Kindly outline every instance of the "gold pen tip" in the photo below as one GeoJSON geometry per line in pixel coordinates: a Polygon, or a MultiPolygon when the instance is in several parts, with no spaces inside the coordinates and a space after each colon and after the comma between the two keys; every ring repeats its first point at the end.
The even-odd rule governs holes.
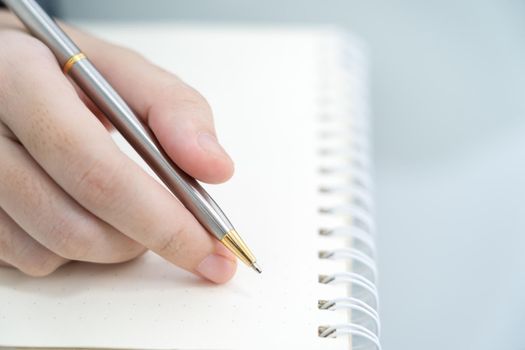
{"type": "Polygon", "coordinates": [[[251,265],[254,270],[260,274],[261,272],[262,274],[262,271],[260,267],[258,266],[256,262],[253,262],[251,265]]]}

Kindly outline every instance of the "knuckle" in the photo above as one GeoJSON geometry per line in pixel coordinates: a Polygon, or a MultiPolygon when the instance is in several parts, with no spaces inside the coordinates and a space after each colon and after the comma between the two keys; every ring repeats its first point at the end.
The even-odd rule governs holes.
{"type": "Polygon", "coordinates": [[[181,251],[183,251],[185,246],[184,239],[186,230],[183,226],[179,226],[175,231],[167,235],[162,239],[157,242],[155,251],[160,255],[164,257],[174,257],[180,255],[181,251]]]}
{"type": "Polygon", "coordinates": [[[74,225],[72,221],[67,218],[58,218],[50,228],[46,235],[50,238],[51,249],[64,258],[72,260],[83,260],[89,253],[93,244],[91,239],[78,228],[74,225]]]}
{"type": "Polygon", "coordinates": [[[124,159],[118,162],[113,162],[100,158],[93,161],[83,166],[78,175],[76,187],[79,198],[77,199],[89,208],[98,208],[101,210],[116,210],[121,203],[121,191],[124,173],[125,161],[124,159]]]}
{"type": "Polygon", "coordinates": [[[161,114],[167,110],[175,110],[196,119],[200,119],[209,122],[213,120],[213,114],[211,106],[208,102],[198,91],[187,85],[175,77],[171,76],[166,84],[160,85],[159,92],[155,95],[155,99],[150,110],[150,115],[154,115],[161,114]]]}
{"type": "Polygon", "coordinates": [[[181,92],[180,88],[178,93],[180,97],[177,99],[181,102],[185,103],[187,106],[207,112],[211,114],[211,107],[210,105],[203,95],[193,88],[187,85],[185,85],[181,92]]]}

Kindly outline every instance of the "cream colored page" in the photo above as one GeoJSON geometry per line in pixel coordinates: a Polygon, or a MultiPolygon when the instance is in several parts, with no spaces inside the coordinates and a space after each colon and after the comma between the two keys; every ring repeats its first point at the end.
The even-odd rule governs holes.
{"type": "Polygon", "coordinates": [[[236,171],[234,178],[225,185],[207,187],[256,254],[264,272],[260,276],[240,264],[235,279],[224,286],[216,286],[191,276],[150,253],[130,263],[111,266],[70,264],[49,277],[35,279],[24,276],[14,270],[0,269],[0,345],[203,349],[246,348],[261,349],[293,347],[302,349],[341,348],[343,340],[325,340],[317,337],[317,233],[315,120],[317,67],[316,50],[321,37],[318,33],[298,30],[224,29],[214,27],[197,29],[168,26],[117,27],[98,25],[87,25],[91,30],[114,41],[133,47],[168,70],[175,72],[205,95],[213,108],[220,139],[235,161],[236,171]]]}

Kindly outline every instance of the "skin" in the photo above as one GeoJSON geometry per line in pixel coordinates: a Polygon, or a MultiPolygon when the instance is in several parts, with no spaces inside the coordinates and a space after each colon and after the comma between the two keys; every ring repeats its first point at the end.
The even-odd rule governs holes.
{"type": "MultiPolygon", "coordinates": [[[[111,127],[104,117],[62,71],[49,49],[25,32],[19,21],[6,11],[0,11],[0,265],[16,268],[30,276],[45,276],[72,260],[96,263],[116,263],[131,260],[151,249],[173,264],[216,283],[223,283],[231,279],[236,269],[236,258],[204,230],[180,202],[120,151],[110,137],[111,127]]],[[[108,80],[152,130],[167,153],[182,169],[199,180],[210,183],[219,183],[227,180],[233,175],[233,162],[217,141],[210,107],[201,95],[174,75],[161,69],[131,50],[108,43],[67,26],[62,26],[108,80]]]]}

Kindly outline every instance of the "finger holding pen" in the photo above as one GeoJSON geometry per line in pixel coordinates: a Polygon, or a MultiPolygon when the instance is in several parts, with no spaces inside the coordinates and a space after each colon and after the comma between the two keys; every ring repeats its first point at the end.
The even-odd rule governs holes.
{"type": "MultiPolygon", "coordinates": [[[[12,44],[13,50],[3,51],[0,62],[10,74],[2,83],[10,88],[1,89],[2,107],[0,113],[2,121],[13,134],[15,139],[4,137],[1,141],[17,143],[29,157],[50,180],[49,186],[70,200],[64,205],[70,213],[72,204],[85,211],[83,215],[90,218],[96,227],[107,227],[92,237],[92,252],[99,254],[109,248],[100,246],[117,237],[123,241],[131,241],[157,252],[173,263],[216,282],[224,282],[233,276],[236,264],[233,255],[211,238],[188,211],[170,194],[119,151],[102,125],[81,101],[69,81],[64,76],[49,51],[35,40],[21,33],[6,32],[3,43],[12,44]],[[20,55],[35,59],[26,59],[23,66],[17,63],[20,55]],[[21,46],[21,41],[28,45],[21,46]]],[[[36,241],[47,243],[49,252],[56,248],[49,242],[62,239],[57,236],[47,237],[39,224],[23,213],[49,210],[50,223],[55,218],[64,223],[57,210],[52,208],[32,207],[25,208],[11,196],[3,196],[2,208],[9,207],[9,214],[36,241]]],[[[71,244],[75,244],[74,236],[82,233],[72,215],[69,221],[71,244]]],[[[25,169],[28,180],[40,178],[19,164],[20,169],[25,169]]],[[[71,255],[66,258],[93,261],[93,257],[88,255],[81,257],[71,255]]],[[[14,183],[5,183],[6,187],[13,187],[14,183]]]]}

